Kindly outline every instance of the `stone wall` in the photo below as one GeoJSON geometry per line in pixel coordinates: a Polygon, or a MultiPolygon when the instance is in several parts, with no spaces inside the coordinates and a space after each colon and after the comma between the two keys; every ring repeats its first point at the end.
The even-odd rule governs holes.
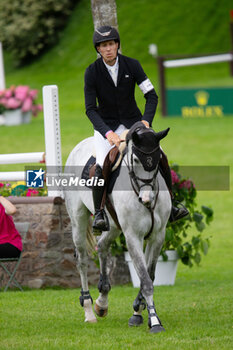
{"type": "MultiPolygon", "coordinates": [[[[14,222],[29,222],[29,229],[26,235],[23,246],[23,257],[16,276],[17,279],[21,285],[33,288],[39,288],[47,286],[76,287],[80,287],[81,283],[74,256],[74,245],[72,239],[70,220],[63,201],[53,201],[41,203],[32,200],[26,201],[26,197],[23,202],[15,200],[15,204],[17,208],[17,212],[14,216],[14,222]]],[[[118,258],[113,258],[109,261],[111,281],[112,284],[121,284],[128,283],[130,279],[128,268],[123,257],[118,258]]],[[[99,270],[91,258],[89,258],[88,267],[88,277],[90,285],[97,285],[99,277],[99,270]]]]}

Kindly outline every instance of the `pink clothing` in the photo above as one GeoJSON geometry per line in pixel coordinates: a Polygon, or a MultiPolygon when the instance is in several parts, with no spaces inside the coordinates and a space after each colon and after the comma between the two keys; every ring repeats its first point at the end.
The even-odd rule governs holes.
{"type": "Polygon", "coordinates": [[[15,227],[12,216],[8,215],[5,213],[5,209],[1,203],[0,204],[0,244],[2,244],[9,243],[13,245],[21,251],[22,251],[22,239],[19,233],[15,227]]]}

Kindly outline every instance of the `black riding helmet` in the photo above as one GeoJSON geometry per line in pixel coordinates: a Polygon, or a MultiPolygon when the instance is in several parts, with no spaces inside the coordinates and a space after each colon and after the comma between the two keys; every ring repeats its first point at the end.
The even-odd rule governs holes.
{"type": "Polygon", "coordinates": [[[93,38],[93,43],[96,50],[98,53],[97,48],[97,46],[102,42],[108,41],[110,40],[114,40],[114,41],[119,43],[119,45],[118,50],[120,47],[120,37],[118,32],[114,27],[108,26],[102,26],[100,27],[94,31],[93,38]]]}

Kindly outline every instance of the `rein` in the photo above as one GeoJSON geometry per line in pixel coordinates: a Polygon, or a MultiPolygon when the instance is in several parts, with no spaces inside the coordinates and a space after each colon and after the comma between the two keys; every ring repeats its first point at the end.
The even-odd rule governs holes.
{"type": "MultiPolygon", "coordinates": [[[[123,157],[123,159],[128,169],[131,185],[137,197],[139,197],[139,194],[142,187],[146,186],[150,186],[152,191],[156,190],[155,189],[155,185],[157,184],[157,191],[153,206],[147,207],[145,207],[149,210],[151,217],[151,225],[150,229],[144,238],[145,240],[149,238],[153,230],[154,226],[154,214],[153,212],[155,208],[157,202],[159,191],[159,184],[157,179],[157,176],[159,168],[159,162],[157,163],[153,177],[149,179],[145,179],[138,177],[135,173],[133,165],[133,150],[129,162],[129,155],[127,151],[126,150],[127,159],[127,163],[123,157]],[[143,182],[144,183],[140,186],[138,182],[139,181],[143,182]]],[[[138,149],[142,154],[147,154],[145,155],[151,154],[158,150],[159,146],[154,149],[150,152],[145,152],[141,150],[134,145],[134,147],[138,149]]]]}

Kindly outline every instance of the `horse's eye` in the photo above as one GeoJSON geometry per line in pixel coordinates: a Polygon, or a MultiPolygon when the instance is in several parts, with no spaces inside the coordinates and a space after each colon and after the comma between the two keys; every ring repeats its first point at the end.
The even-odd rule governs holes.
{"type": "Polygon", "coordinates": [[[138,164],[140,163],[138,158],[135,157],[134,160],[135,163],[138,164]]]}

